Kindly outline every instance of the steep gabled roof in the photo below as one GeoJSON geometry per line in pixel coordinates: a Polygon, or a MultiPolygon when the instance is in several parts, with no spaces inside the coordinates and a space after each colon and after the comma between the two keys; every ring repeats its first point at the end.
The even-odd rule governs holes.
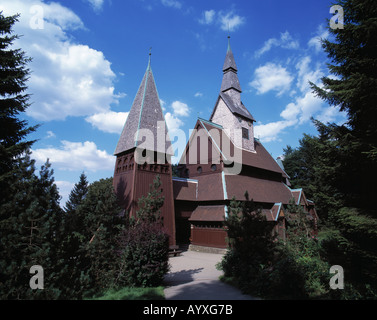
{"type": "Polygon", "coordinates": [[[148,66],[138,90],[117,145],[116,149],[114,153],[116,155],[136,147],[142,143],[145,148],[149,150],[164,153],[172,154],[171,147],[171,142],[168,133],[157,90],[149,60],[148,66]],[[149,130],[149,131],[153,136],[146,140],[143,136],[143,129],[149,130]],[[160,137],[157,140],[157,132],[165,132],[164,137],[160,137]]]}
{"type": "Polygon", "coordinates": [[[233,99],[226,93],[222,92],[220,92],[214,108],[210,117],[211,121],[214,114],[220,98],[221,98],[232,113],[243,117],[249,120],[254,121],[256,121],[255,120],[248,110],[241,101],[241,104],[238,104],[234,103],[233,99]]]}

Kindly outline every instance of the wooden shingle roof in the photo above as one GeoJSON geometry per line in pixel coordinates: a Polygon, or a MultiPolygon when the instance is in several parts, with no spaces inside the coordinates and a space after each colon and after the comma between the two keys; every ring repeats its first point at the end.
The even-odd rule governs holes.
{"type": "Polygon", "coordinates": [[[116,155],[139,146],[143,143],[143,147],[149,150],[164,153],[172,154],[171,147],[171,143],[161,106],[155,82],[149,60],[148,66],[138,90],[117,145],[114,155],[116,155]],[[161,139],[157,139],[157,134],[165,131],[165,135],[161,139]],[[150,136],[146,138],[144,132],[149,132],[150,136]]]}

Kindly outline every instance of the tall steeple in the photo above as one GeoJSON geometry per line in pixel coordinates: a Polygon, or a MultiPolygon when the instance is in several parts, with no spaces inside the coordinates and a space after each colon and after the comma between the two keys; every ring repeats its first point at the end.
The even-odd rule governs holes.
{"type": "Polygon", "coordinates": [[[142,196],[146,196],[150,190],[150,186],[158,175],[160,179],[162,196],[164,197],[164,203],[160,210],[161,215],[164,227],[170,236],[169,241],[170,245],[175,245],[175,230],[174,205],[172,181],[172,170],[170,160],[172,154],[171,149],[171,142],[167,133],[167,129],[151,67],[151,53],[149,53],[149,58],[148,65],[134,100],[114,153],[116,157],[113,182],[113,187],[118,199],[119,204],[125,211],[130,216],[136,217],[139,206],[139,200],[142,196]]]}
{"type": "Polygon", "coordinates": [[[230,45],[230,36],[228,36],[228,46],[226,55],[223,67],[223,77],[221,87],[221,92],[226,93],[235,98],[238,103],[240,102],[240,93],[242,92],[241,88],[237,74],[237,68],[232,51],[230,45]]]}
{"type": "Polygon", "coordinates": [[[151,66],[151,53],[149,53],[149,59],[147,68],[134,100],[114,153],[116,155],[139,146],[142,142],[145,148],[149,150],[161,153],[169,153],[171,144],[167,134],[167,128],[163,114],[151,66]],[[153,135],[153,139],[144,138],[143,135],[148,130],[153,135]]]}
{"type": "Polygon", "coordinates": [[[228,35],[228,46],[223,67],[223,76],[220,93],[210,118],[209,120],[220,125],[225,129],[230,129],[230,137],[237,146],[250,151],[254,151],[254,137],[253,124],[255,120],[248,110],[243,104],[241,100],[241,92],[242,92],[237,73],[237,68],[230,44],[230,38],[228,35]],[[234,137],[236,130],[242,130],[242,144],[234,137]]]}

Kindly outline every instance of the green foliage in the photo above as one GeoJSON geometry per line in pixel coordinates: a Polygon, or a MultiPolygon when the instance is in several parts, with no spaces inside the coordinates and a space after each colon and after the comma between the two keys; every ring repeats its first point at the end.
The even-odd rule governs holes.
{"type": "Polygon", "coordinates": [[[345,125],[325,124],[313,119],[319,133],[318,137],[305,136],[296,150],[286,149],[285,168],[295,183],[305,181],[309,172],[308,187],[310,195],[316,204],[321,223],[325,228],[320,234],[321,255],[332,265],[341,265],[345,271],[345,289],[340,292],[330,291],[329,296],[338,298],[357,299],[375,298],[377,278],[375,269],[376,259],[376,237],[375,233],[377,212],[373,200],[375,193],[373,186],[377,178],[377,128],[375,124],[377,93],[375,89],[377,84],[377,46],[374,35],[377,31],[377,2],[372,0],[342,0],[335,3],[343,6],[345,22],[344,29],[328,29],[333,37],[322,41],[322,45],[330,60],[329,69],[331,76],[322,78],[322,86],[311,85],[316,95],[333,106],[339,106],[341,111],[345,111],[349,119],[345,125]],[[304,166],[307,158],[310,162],[310,166],[304,166]]]}
{"type": "MultiPolygon", "coordinates": [[[[77,275],[81,275],[85,279],[85,283],[91,292],[95,290],[102,290],[111,286],[114,278],[116,255],[117,237],[125,226],[125,217],[120,214],[122,210],[118,205],[117,201],[112,185],[112,178],[102,179],[91,184],[85,198],[76,210],[77,218],[77,222],[76,229],[72,236],[78,238],[79,242],[79,247],[73,267],[76,268],[76,281],[81,278],[77,275]]],[[[79,282],[78,287],[83,288],[83,284],[79,282]]]]}
{"type": "Polygon", "coordinates": [[[1,246],[2,255],[0,259],[1,275],[0,294],[2,299],[38,299],[42,298],[55,299],[61,297],[56,274],[59,270],[59,248],[62,237],[61,231],[62,211],[59,206],[59,195],[53,177],[53,172],[48,161],[42,166],[39,177],[35,174],[34,161],[30,160],[28,152],[24,158],[18,158],[18,182],[12,185],[13,197],[0,206],[1,246]],[[41,265],[45,273],[45,290],[32,291],[29,286],[30,275],[29,270],[32,265],[41,265]]]}
{"type": "Polygon", "coordinates": [[[227,228],[230,247],[219,266],[224,272],[225,277],[233,277],[242,291],[258,295],[264,294],[267,289],[264,280],[269,271],[274,254],[275,245],[274,238],[272,234],[273,224],[267,222],[266,218],[262,214],[260,210],[256,208],[253,202],[249,200],[247,192],[245,195],[246,201],[241,202],[237,201],[233,198],[228,207],[228,217],[225,222],[225,227],[227,228]]]}
{"type": "Polygon", "coordinates": [[[143,196],[139,199],[138,204],[138,209],[136,213],[137,219],[145,221],[154,222],[158,222],[163,223],[162,218],[160,214],[160,210],[164,203],[164,197],[162,194],[160,176],[157,174],[153,181],[153,182],[150,186],[150,190],[147,195],[148,196],[143,196]]]}
{"type": "Polygon", "coordinates": [[[160,285],[169,268],[168,260],[169,258],[169,237],[163,227],[160,215],[160,209],[163,205],[165,199],[162,195],[160,178],[158,174],[150,186],[150,191],[147,195],[140,198],[138,203],[137,220],[131,220],[128,226],[119,237],[118,244],[119,259],[120,259],[116,281],[116,286],[134,286],[151,287],[160,285]]]}
{"type": "Polygon", "coordinates": [[[38,126],[28,127],[27,121],[20,120],[18,116],[24,112],[28,107],[29,95],[23,93],[27,89],[26,82],[30,72],[26,65],[30,60],[21,49],[10,49],[18,36],[13,34],[13,25],[19,20],[17,15],[6,17],[0,11],[0,202],[4,202],[13,195],[8,193],[9,187],[14,181],[14,177],[17,173],[17,158],[22,156],[34,141],[25,141],[25,137],[31,132],[35,131],[38,126]]]}
{"type": "Polygon", "coordinates": [[[116,278],[116,286],[149,287],[159,286],[169,269],[168,258],[169,260],[169,240],[168,236],[159,223],[153,222],[142,221],[130,227],[124,231],[119,240],[119,256],[120,258],[118,274],[116,278]]]}
{"type": "Polygon", "coordinates": [[[150,287],[146,288],[140,287],[128,287],[122,288],[118,290],[114,289],[110,289],[100,295],[97,295],[93,298],[87,300],[165,300],[164,291],[164,287],[160,286],[158,287],[150,287]]]}
{"type": "Polygon", "coordinates": [[[69,198],[65,205],[64,211],[68,213],[72,214],[82,202],[85,198],[86,195],[88,191],[88,183],[86,175],[83,172],[80,176],[79,181],[80,182],[76,183],[69,196],[69,198]]]}

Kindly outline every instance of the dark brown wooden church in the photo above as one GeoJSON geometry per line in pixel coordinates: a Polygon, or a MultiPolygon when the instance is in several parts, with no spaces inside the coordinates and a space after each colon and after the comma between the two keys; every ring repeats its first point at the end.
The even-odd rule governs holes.
{"type": "Polygon", "coordinates": [[[215,248],[222,249],[226,248],[226,231],[223,227],[223,222],[227,215],[227,206],[233,197],[241,201],[245,200],[244,195],[246,190],[253,201],[262,208],[262,212],[271,223],[275,224],[275,231],[280,237],[285,238],[285,210],[291,199],[302,206],[310,219],[316,224],[318,219],[313,202],[306,198],[303,189],[291,189],[288,176],[280,163],[274,160],[259,140],[255,138],[253,128],[255,120],[241,100],[242,91],[237,74],[237,68],[229,42],[223,69],[223,77],[219,94],[209,120],[198,118],[193,131],[179,162],[178,168],[180,177],[173,177],[170,162],[173,152],[149,60],[148,66],[133,103],[115,151],[116,161],[113,184],[121,204],[130,215],[135,215],[138,199],[149,192],[149,186],[156,175],[160,174],[165,201],[161,212],[165,226],[170,236],[170,246],[190,244],[191,248],[205,250],[215,248]]]}

